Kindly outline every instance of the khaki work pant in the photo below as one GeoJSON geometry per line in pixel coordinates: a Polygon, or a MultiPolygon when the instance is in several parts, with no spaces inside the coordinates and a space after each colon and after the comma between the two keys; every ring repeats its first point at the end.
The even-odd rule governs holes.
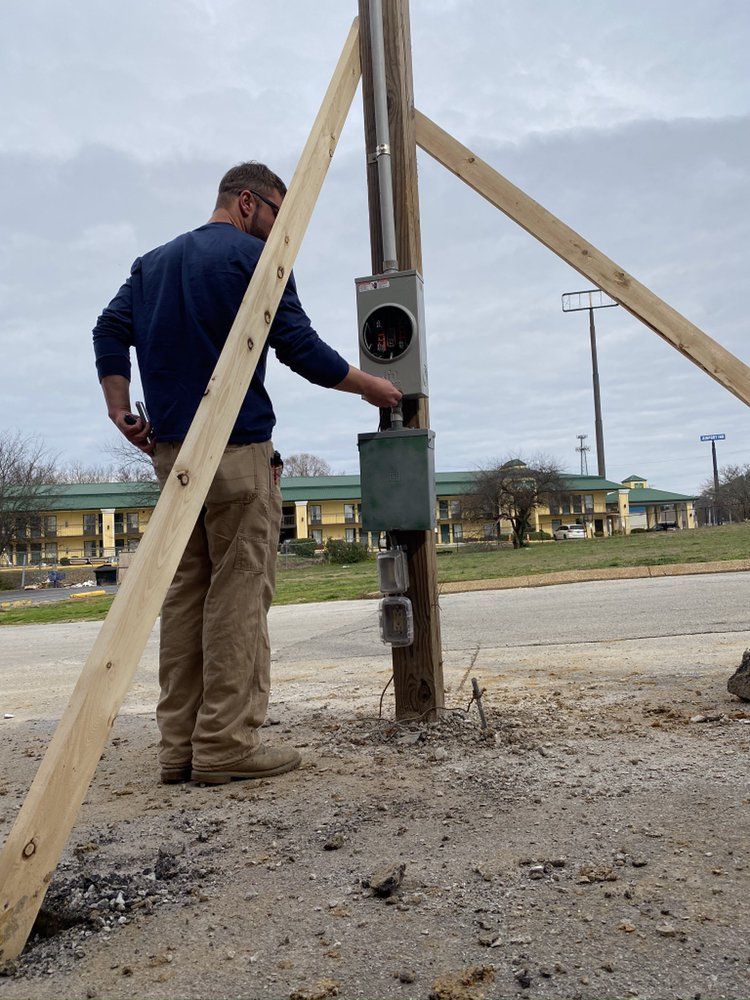
{"type": "MultiPolygon", "coordinates": [[[[270,648],[266,617],[274,595],[276,558],[281,516],[281,494],[271,467],[272,446],[271,442],[227,447],[162,608],[159,668],[161,694],[156,713],[161,736],[159,759],[161,766],[185,765],[191,761],[198,770],[221,769],[241,762],[261,743],[259,729],[266,717],[270,686],[270,648]]],[[[180,443],[157,444],[153,460],[160,486],[165,484],[179,451],[180,443]]]]}

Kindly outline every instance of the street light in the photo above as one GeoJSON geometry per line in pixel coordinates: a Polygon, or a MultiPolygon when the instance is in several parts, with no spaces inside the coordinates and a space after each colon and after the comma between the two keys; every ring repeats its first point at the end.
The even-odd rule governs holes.
{"type": "Polygon", "coordinates": [[[714,490],[713,521],[715,525],[722,523],[719,505],[719,482],[716,443],[717,440],[725,440],[726,435],[722,433],[701,435],[699,439],[703,442],[711,441],[714,490]]]}
{"type": "Polygon", "coordinates": [[[592,364],[595,416],[595,426],[597,453],[598,475],[606,479],[606,471],[602,417],[594,313],[594,309],[601,308],[615,307],[619,304],[599,289],[591,289],[581,291],[562,294],[562,312],[568,312],[589,310],[589,324],[592,364]]]}

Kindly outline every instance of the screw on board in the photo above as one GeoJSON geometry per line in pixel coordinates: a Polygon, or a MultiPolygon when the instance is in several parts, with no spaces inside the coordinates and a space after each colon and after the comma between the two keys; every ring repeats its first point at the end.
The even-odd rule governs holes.
{"type": "Polygon", "coordinates": [[[472,683],[473,699],[477,704],[480,717],[482,730],[487,730],[487,723],[482,702],[482,696],[486,691],[485,687],[480,690],[477,678],[472,677],[471,682],[472,683]]]}

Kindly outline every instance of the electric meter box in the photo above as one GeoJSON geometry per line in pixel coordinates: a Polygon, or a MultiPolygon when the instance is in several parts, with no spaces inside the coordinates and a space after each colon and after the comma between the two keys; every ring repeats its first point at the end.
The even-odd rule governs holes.
{"type": "Polygon", "coordinates": [[[407,398],[428,397],[423,281],[416,269],[380,275],[356,278],[360,368],[367,373],[389,379],[407,398]]]}
{"type": "Polygon", "coordinates": [[[436,500],[434,446],[434,430],[405,428],[358,435],[361,489],[361,523],[364,530],[374,532],[403,530],[408,531],[425,531],[434,529],[436,500]]]}

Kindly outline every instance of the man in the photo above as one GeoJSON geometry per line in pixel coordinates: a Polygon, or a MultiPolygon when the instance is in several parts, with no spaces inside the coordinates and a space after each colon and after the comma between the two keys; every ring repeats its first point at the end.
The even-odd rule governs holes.
{"type": "MultiPolygon", "coordinates": [[[[281,516],[281,497],[270,437],[276,419],[264,385],[268,344],[282,362],[313,383],[361,395],[376,408],[397,405],[401,394],[389,381],[356,370],[317,336],[300,304],[292,277],[287,284],[270,334],[197,523],[162,608],[157,719],[161,736],[159,754],[162,781],[216,783],[281,774],[299,765],[301,756],[293,748],[262,745],[259,730],[266,716],[271,678],[267,615],[274,594],[276,554],[281,516]]],[[[221,181],[215,209],[208,223],[136,259],[130,277],[99,318],[93,333],[97,367],[110,419],[130,442],[152,456],[159,481],[163,487],[194,416],[286,192],[283,182],[263,164],[249,162],[230,169],[221,181]],[[150,423],[131,414],[129,347],[135,347],[150,423]]]]}

